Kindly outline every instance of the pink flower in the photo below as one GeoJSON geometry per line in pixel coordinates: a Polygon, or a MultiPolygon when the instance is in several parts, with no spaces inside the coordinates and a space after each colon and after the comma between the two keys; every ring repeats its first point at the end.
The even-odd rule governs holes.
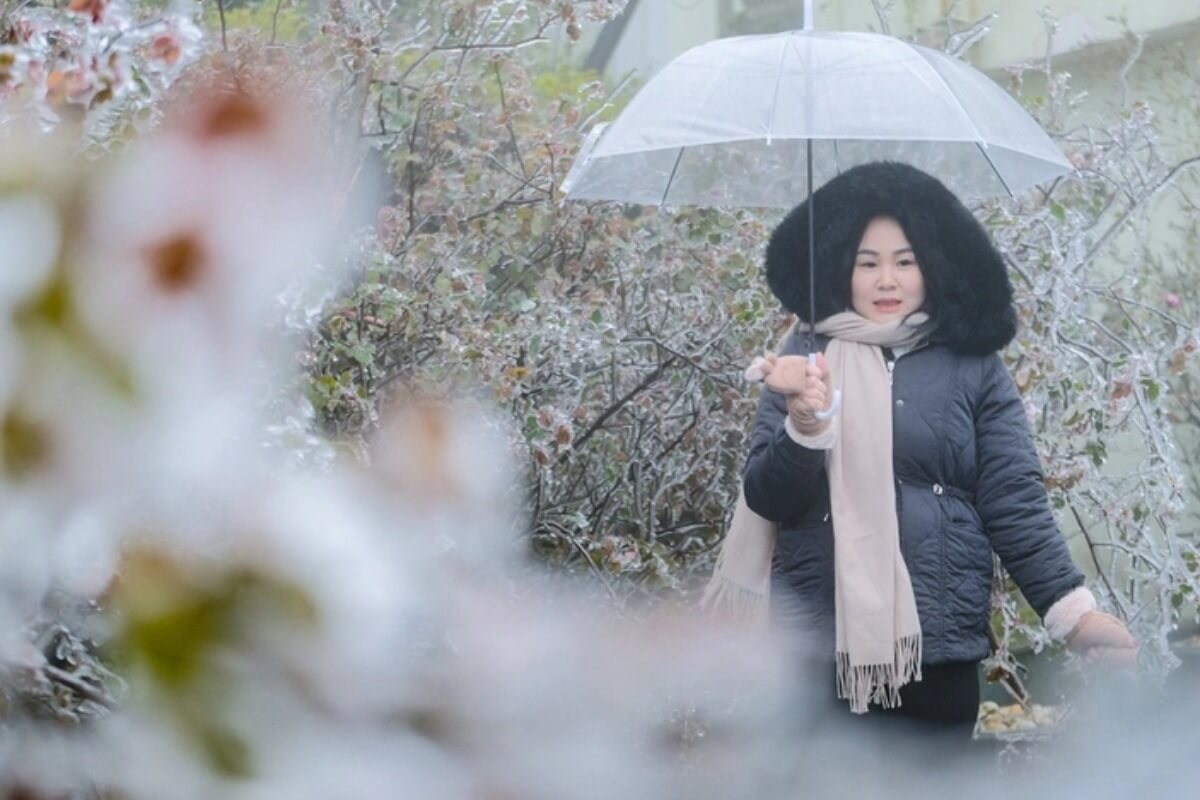
{"type": "Polygon", "coordinates": [[[71,0],[67,10],[89,17],[94,24],[102,23],[108,4],[107,0],[71,0]]]}
{"type": "Polygon", "coordinates": [[[150,47],[150,57],[163,62],[169,66],[175,65],[179,60],[182,54],[182,49],[179,39],[172,33],[165,33],[154,37],[150,47]]]}
{"type": "Polygon", "coordinates": [[[1182,304],[1181,298],[1175,292],[1167,292],[1164,296],[1164,303],[1170,308],[1175,309],[1179,308],[1182,304]]]}

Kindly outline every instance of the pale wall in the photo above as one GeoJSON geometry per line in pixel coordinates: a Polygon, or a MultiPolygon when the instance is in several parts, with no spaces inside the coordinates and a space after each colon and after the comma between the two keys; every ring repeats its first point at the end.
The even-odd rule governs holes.
{"type": "MultiPolygon", "coordinates": [[[[1038,12],[1047,7],[1059,23],[1053,52],[1058,55],[1093,44],[1118,40],[1126,35],[1121,19],[1127,19],[1132,32],[1151,33],[1190,23],[1200,25],[1200,3],[1195,0],[989,0],[959,0],[954,15],[957,20],[972,21],[994,12],[999,14],[990,34],[970,51],[968,60],[983,69],[993,69],[1043,55],[1046,49],[1046,38],[1038,12]]],[[[644,78],[687,49],[719,36],[719,0],[641,0],[609,65],[609,75],[619,78],[634,69],[644,78]]],[[[816,27],[828,30],[878,30],[877,17],[869,0],[816,0],[816,27]]],[[[890,19],[893,34],[904,36],[936,24],[952,4],[946,0],[896,0],[890,19]]],[[[796,28],[802,25],[802,1],[796,0],[796,28]]]]}
{"type": "Polygon", "coordinates": [[[607,71],[612,78],[620,79],[633,70],[642,78],[647,78],[677,55],[692,47],[719,37],[717,6],[716,0],[641,0],[627,26],[623,37],[610,59],[607,71]]]}

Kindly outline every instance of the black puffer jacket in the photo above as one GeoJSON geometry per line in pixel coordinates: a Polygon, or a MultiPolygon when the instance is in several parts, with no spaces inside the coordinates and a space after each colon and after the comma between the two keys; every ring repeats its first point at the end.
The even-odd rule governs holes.
{"type": "MultiPolygon", "coordinates": [[[[1034,609],[1043,616],[1053,603],[1084,581],[1058,531],[1046,499],[1039,462],[1028,429],[1024,409],[1013,383],[998,356],[960,356],[943,345],[929,345],[895,359],[893,377],[893,447],[901,550],[912,582],[922,628],[925,664],[977,661],[986,656],[993,550],[997,553],[1034,609]]],[[[763,390],[744,477],[745,501],[758,514],[781,523],[774,561],[773,614],[785,625],[814,637],[832,652],[834,609],[833,540],[824,452],[805,448],[793,441],[785,430],[786,402],[781,394],[763,390]]],[[[782,350],[787,354],[807,351],[807,338],[793,335],[782,350]]]]}
{"type": "MultiPolygon", "coordinates": [[[[1034,609],[1043,616],[1058,599],[1083,582],[1049,510],[1040,465],[1017,390],[997,353],[1015,336],[1016,318],[1006,266],[979,222],[939,181],[905,164],[875,163],[852,168],[814,193],[817,320],[850,307],[850,277],[858,244],[870,220],[883,215],[897,220],[911,243],[926,284],[926,310],[931,316],[928,344],[896,359],[893,376],[893,452],[901,549],[914,588],[923,634],[925,664],[977,661],[989,652],[986,635],[993,552],[997,553],[1034,609]]],[[[773,612],[788,625],[812,631],[832,645],[834,612],[833,540],[824,452],[804,448],[785,431],[786,403],[784,397],[764,388],[744,475],[745,500],[752,510],[781,524],[774,563],[773,612]]],[[[767,281],[777,298],[804,320],[809,314],[807,202],[794,209],[775,230],[766,252],[767,281]]],[[[808,352],[807,336],[794,335],[784,344],[784,353],[808,352]]]]}

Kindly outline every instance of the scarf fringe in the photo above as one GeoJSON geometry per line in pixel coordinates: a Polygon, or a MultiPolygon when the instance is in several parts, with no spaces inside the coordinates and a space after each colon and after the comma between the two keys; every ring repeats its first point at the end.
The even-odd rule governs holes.
{"type": "Polygon", "coordinates": [[[715,574],[706,587],[699,606],[705,611],[726,614],[738,620],[765,621],[768,608],[768,596],[761,592],[750,589],[726,576],[715,574]]]}
{"type": "Polygon", "coordinates": [[[900,688],[912,681],[921,681],[922,637],[918,634],[899,638],[895,643],[893,664],[869,664],[851,665],[849,653],[838,651],[837,656],[837,690],[839,698],[849,700],[851,711],[856,714],[866,714],[870,704],[875,703],[886,709],[898,708],[901,704],[900,688]]]}

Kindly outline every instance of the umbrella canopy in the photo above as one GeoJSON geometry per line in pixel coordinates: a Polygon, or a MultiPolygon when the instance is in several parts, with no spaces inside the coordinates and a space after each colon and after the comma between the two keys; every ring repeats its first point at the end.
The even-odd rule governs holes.
{"type": "Polygon", "coordinates": [[[608,127],[593,129],[563,186],[567,198],[672,205],[791,207],[806,197],[813,187],[858,164],[881,160],[902,160],[935,176],[963,198],[1013,194],[1073,169],[1047,134],[1001,86],[959,59],[887,36],[866,33],[801,30],[778,34],[720,39],[688,50],[657,73],[608,127]],[[806,169],[811,145],[812,183],[806,169]]]}

